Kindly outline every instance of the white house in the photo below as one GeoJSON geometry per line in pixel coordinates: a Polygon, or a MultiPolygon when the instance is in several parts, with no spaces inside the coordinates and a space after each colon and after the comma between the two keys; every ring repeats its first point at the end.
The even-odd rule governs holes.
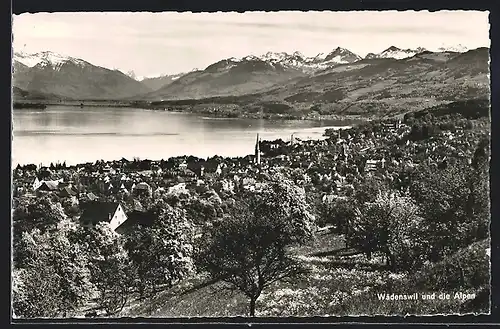
{"type": "Polygon", "coordinates": [[[36,177],[32,185],[33,191],[36,191],[42,184],[42,182],[37,178],[39,177],[36,177]]]}
{"type": "Polygon", "coordinates": [[[127,216],[123,208],[119,203],[107,202],[95,201],[91,201],[84,206],[84,210],[80,218],[80,224],[85,227],[95,227],[98,223],[103,222],[108,223],[112,230],[115,230],[127,220],[127,216]]]}
{"type": "Polygon", "coordinates": [[[180,183],[173,186],[169,187],[168,192],[170,194],[178,194],[187,192],[186,185],[186,183],[180,183]]]}

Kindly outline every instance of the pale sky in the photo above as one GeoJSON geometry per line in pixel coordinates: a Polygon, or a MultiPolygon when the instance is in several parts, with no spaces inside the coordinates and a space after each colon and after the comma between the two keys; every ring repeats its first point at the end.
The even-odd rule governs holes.
{"type": "Polygon", "coordinates": [[[371,52],[380,52],[392,45],[402,48],[416,48],[420,46],[432,50],[444,45],[451,46],[460,44],[470,49],[490,46],[488,12],[471,11],[407,12],[390,11],[312,12],[286,12],[206,13],[103,13],[97,12],[81,13],[42,13],[13,15],[13,50],[31,53],[47,50],[83,59],[93,64],[126,72],[132,70],[139,76],[146,76],[186,72],[196,68],[201,69],[224,58],[263,54],[269,51],[301,52],[307,56],[314,56],[322,52],[327,53],[339,46],[348,49],[361,56],[371,52]]]}

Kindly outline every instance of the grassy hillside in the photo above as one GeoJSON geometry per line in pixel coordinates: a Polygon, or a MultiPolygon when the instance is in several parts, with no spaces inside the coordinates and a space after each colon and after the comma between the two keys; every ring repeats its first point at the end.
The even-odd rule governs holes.
{"type": "MultiPolygon", "coordinates": [[[[430,264],[418,272],[410,275],[392,273],[387,270],[381,256],[368,261],[365,256],[346,249],[343,237],[324,230],[318,234],[317,239],[308,245],[290,250],[293,255],[305,263],[311,271],[297,283],[279,283],[264,291],[257,303],[256,316],[315,316],[319,315],[342,316],[356,315],[429,314],[456,312],[469,312],[472,303],[479,304],[473,309],[487,312],[489,305],[489,298],[485,299],[483,291],[489,282],[489,259],[485,252],[490,243],[486,240],[472,245],[436,264],[430,264]],[[446,300],[422,300],[420,294],[438,292],[444,286],[456,289],[459,292],[477,295],[477,299],[453,298],[446,300]],[[414,301],[381,301],[377,294],[393,294],[419,294],[419,299],[414,301]],[[465,273],[463,281],[457,281],[460,272],[465,273]],[[481,286],[477,291],[472,288],[481,286]]],[[[213,317],[246,316],[248,311],[248,300],[240,292],[227,290],[222,282],[205,285],[202,277],[195,277],[157,295],[153,300],[135,301],[123,311],[122,316],[157,317],[213,317]]]]}

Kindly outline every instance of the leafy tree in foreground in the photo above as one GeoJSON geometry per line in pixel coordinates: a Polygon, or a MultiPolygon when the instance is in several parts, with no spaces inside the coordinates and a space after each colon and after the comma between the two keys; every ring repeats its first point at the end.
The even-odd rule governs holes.
{"type": "Polygon", "coordinates": [[[372,252],[379,251],[385,255],[387,264],[391,270],[410,270],[421,265],[419,254],[423,244],[420,240],[421,219],[418,215],[418,208],[412,199],[406,196],[402,196],[397,193],[384,192],[378,194],[374,202],[367,203],[361,207],[355,217],[352,229],[348,237],[350,245],[360,248],[370,259],[372,252]]]}
{"type": "Polygon", "coordinates": [[[27,251],[24,267],[15,269],[13,296],[13,306],[16,316],[28,318],[39,317],[53,317],[64,316],[80,307],[90,297],[93,287],[90,281],[90,274],[87,267],[87,260],[83,251],[78,244],[71,244],[64,229],[54,232],[40,233],[39,229],[34,229],[31,233],[23,233],[22,239],[27,251]]]}
{"type": "Polygon", "coordinates": [[[427,236],[427,247],[425,253],[429,260],[436,261],[453,252],[474,242],[488,237],[490,216],[489,211],[489,179],[487,169],[472,168],[467,163],[458,163],[443,169],[438,169],[430,167],[422,168],[410,188],[412,194],[422,211],[422,216],[425,220],[423,235],[427,236]]]}
{"type": "Polygon", "coordinates": [[[13,209],[13,239],[14,261],[17,263],[22,263],[25,255],[18,251],[26,249],[21,246],[21,237],[24,232],[28,233],[35,229],[39,229],[43,233],[55,229],[59,223],[67,217],[61,205],[50,200],[49,196],[43,196],[43,197],[36,199],[25,197],[21,197],[14,200],[13,209]]]}
{"type": "Polygon", "coordinates": [[[249,315],[254,317],[256,302],[262,291],[274,282],[290,280],[298,277],[305,270],[296,261],[287,254],[287,247],[292,244],[303,242],[312,236],[312,230],[314,218],[310,215],[303,192],[289,183],[282,184],[272,184],[263,191],[246,195],[238,201],[231,216],[212,228],[201,244],[196,259],[199,270],[207,272],[213,280],[220,280],[228,283],[231,289],[239,290],[249,298],[250,304],[249,315]]]}
{"type": "Polygon", "coordinates": [[[343,234],[348,234],[356,213],[355,209],[356,205],[356,201],[351,198],[346,199],[338,199],[331,202],[326,202],[323,206],[323,215],[327,223],[334,225],[334,229],[336,233],[343,234]]]}
{"type": "Polygon", "coordinates": [[[181,210],[174,208],[161,200],[150,210],[154,215],[155,221],[151,227],[138,227],[127,239],[126,246],[133,264],[137,270],[138,279],[136,285],[142,297],[146,295],[152,296],[158,292],[161,285],[165,285],[170,287],[177,281],[185,277],[193,269],[192,258],[192,247],[191,243],[192,235],[192,227],[181,210]]]}
{"type": "Polygon", "coordinates": [[[127,253],[118,235],[105,223],[97,224],[95,229],[88,230],[87,243],[87,250],[90,262],[89,266],[92,276],[91,280],[97,289],[98,295],[97,301],[99,306],[106,311],[107,315],[112,315],[121,311],[127,302],[131,293],[132,281],[135,276],[127,253]]]}

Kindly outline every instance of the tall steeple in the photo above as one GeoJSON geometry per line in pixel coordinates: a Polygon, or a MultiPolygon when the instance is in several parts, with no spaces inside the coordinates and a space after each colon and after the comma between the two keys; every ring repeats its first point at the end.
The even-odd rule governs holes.
{"type": "Polygon", "coordinates": [[[257,132],[257,135],[255,147],[255,158],[256,164],[260,165],[261,161],[260,160],[260,147],[259,143],[260,139],[259,140],[259,135],[257,132]]]}

